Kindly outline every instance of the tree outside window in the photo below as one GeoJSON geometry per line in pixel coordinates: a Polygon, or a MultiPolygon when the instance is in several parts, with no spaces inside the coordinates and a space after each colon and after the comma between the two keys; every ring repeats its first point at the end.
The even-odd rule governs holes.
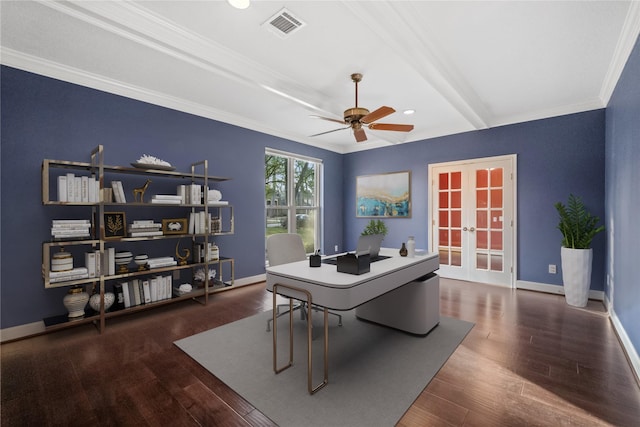
{"type": "Polygon", "coordinates": [[[319,226],[318,215],[319,209],[318,182],[321,163],[309,159],[297,158],[293,155],[287,155],[267,151],[265,158],[265,195],[266,217],[266,237],[272,234],[281,233],[296,233],[301,234],[307,253],[313,253],[318,246],[319,226]]]}

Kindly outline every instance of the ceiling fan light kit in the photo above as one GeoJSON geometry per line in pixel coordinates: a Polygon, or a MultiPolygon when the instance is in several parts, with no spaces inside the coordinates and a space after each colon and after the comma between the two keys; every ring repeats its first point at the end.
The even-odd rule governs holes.
{"type": "Polygon", "coordinates": [[[250,0],[227,0],[228,4],[235,8],[240,9],[245,9],[249,7],[250,5],[250,0]]]}
{"type": "Polygon", "coordinates": [[[352,73],[351,78],[355,85],[355,107],[344,110],[344,121],[326,117],[316,116],[315,117],[325,120],[344,124],[349,126],[342,128],[336,129],[312,135],[312,137],[322,135],[336,131],[351,128],[357,142],[367,141],[367,137],[363,127],[367,127],[371,130],[393,131],[406,132],[413,130],[413,125],[405,124],[375,123],[374,122],[395,112],[393,108],[387,106],[383,106],[371,112],[367,108],[358,107],[358,84],[362,79],[362,74],[358,73],[352,73]]]}

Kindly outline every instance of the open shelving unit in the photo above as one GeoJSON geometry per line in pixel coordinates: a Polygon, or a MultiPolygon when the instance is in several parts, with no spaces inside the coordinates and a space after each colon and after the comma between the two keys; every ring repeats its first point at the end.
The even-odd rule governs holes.
{"type": "MultiPolygon", "coordinates": [[[[89,293],[99,294],[100,309],[95,311],[87,304],[84,317],[71,319],[65,314],[44,318],[46,330],[60,329],[88,323],[94,323],[102,334],[108,319],[190,299],[206,304],[211,294],[232,288],[234,283],[235,269],[234,258],[220,256],[216,259],[209,259],[207,249],[216,236],[234,235],[234,206],[223,203],[213,203],[208,200],[209,184],[226,182],[229,178],[208,175],[208,160],[192,163],[189,172],[155,169],[150,164],[148,168],[104,165],[104,147],[100,145],[91,151],[90,162],[80,162],[44,159],[42,166],[42,202],[44,206],[55,207],[66,217],[82,212],[82,219],[90,221],[90,237],[62,239],[53,237],[42,244],[42,274],[45,288],[70,288],[81,287],[89,293]],[[152,203],[143,201],[144,193],[138,202],[118,203],[104,197],[110,193],[108,181],[130,176],[141,176],[167,184],[198,185],[202,188],[202,199],[192,203],[152,203]],[[184,217],[188,218],[203,212],[206,219],[203,230],[197,233],[186,230],[180,233],[138,237],[127,237],[124,231],[122,236],[108,237],[105,233],[105,213],[109,214],[108,210],[119,210],[132,217],[141,216],[161,215],[163,219],[184,217]],[[115,304],[109,310],[105,310],[105,293],[110,291],[114,284],[137,279],[144,280],[160,274],[171,275],[172,281],[184,275],[191,274],[192,291],[184,294],[175,292],[176,287],[173,283],[170,298],[114,310],[115,304]],[[128,272],[109,273],[107,249],[137,251],[148,251],[159,247],[165,251],[176,242],[175,249],[185,250],[182,239],[188,240],[186,248],[191,253],[185,258],[186,264],[139,270],[127,268],[128,272]],[[95,252],[102,261],[95,277],[61,281],[50,281],[52,255],[62,249],[71,253],[75,264],[84,264],[84,252],[95,252]],[[74,202],[55,200],[51,197],[56,191],[58,177],[70,173],[80,173],[97,182],[95,201],[74,202]],[[197,269],[215,269],[216,275],[215,280],[210,280],[208,274],[200,288],[196,286],[194,275],[197,269]],[[205,253],[202,259],[194,259],[196,245],[204,246],[205,253]],[[216,220],[216,227],[209,220],[210,216],[216,220]]],[[[177,253],[163,253],[162,256],[173,256],[177,253]]]]}

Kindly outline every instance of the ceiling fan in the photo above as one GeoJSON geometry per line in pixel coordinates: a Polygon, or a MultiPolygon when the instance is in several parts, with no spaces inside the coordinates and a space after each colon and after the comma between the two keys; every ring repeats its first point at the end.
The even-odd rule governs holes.
{"type": "Polygon", "coordinates": [[[393,108],[387,106],[383,106],[371,112],[365,108],[358,107],[358,84],[362,79],[362,74],[358,73],[355,73],[350,76],[355,85],[355,107],[344,110],[344,121],[340,120],[321,116],[312,116],[320,119],[347,125],[348,126],[312,135],[310,136],[313,137],[337,131],[351,128],[357,142],[362,142],[368,140],[363,127],[373,130],[378,130],[408,132],[413,130],[414,126],[406,124],[373,123],[374,122],[395,112],[393,108]]]}

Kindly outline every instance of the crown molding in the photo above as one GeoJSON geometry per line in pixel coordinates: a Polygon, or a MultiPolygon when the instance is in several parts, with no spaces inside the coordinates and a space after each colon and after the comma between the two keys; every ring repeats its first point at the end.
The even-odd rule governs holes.
{"type": "Polygon", "coordinates": [[[340,153],[345,152],[341,148],[332,146],[314,144],[308,141],[300,141],[293,136],[276,129],[266,128],[260,123],[232,114],[200,104],[186,101],[180,98],[169,96],[163,93],[152,91],[125,83],[37,57],[19,52],[5,47],[0,47],[0,56],[2,65],[8,66],[47,77],[140,101],[218,121],[255,131],[333,151],[340,153]]]}
{"type": "Polygon", "coordinates": [[[608,70],[605,76],[600,93],[600,97],[604,106],[608,105],[611,98],[628,59],[640,35],[640,2],[636,1],[632,1],[624,23],[608,70]]]}

